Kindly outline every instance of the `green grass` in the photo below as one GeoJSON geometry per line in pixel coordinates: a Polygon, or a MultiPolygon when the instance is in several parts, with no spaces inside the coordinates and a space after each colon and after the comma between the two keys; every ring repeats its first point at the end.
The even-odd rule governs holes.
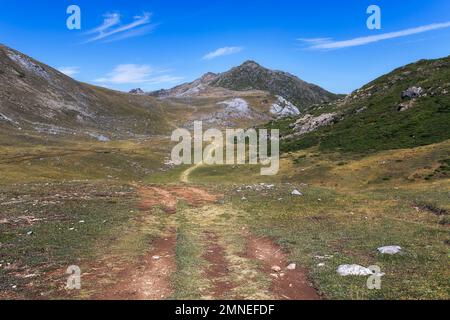
{"type": "MultiPolygon", "coordinates": [[[[416,197],[407,191],[402,192],[403,200],[399,201],[396,193],[376,192],[365,192],[356,194],[340,193],[320,188],[303,188],[304,197],[294,198],[289,196],[291,188],[281,188],[269,195],[264,195],[264,201],[261,201],[261,195],[249,192],[245,194],[247,201],[240,201],[241,193],[234,198],[234,205],[248,213],[248,225],[252,226],[255,233],[274,238],[291,252],[291,259],[310,270],[312,279],[320,291],[329,299],[449,299],[450,289],[448,285],[448,247],[445,243],[448,238],[447,227],[440,226],[436,219],[426,213],[421,216],[411,219],[410,215],[417,215],[409,203],[416,197]],[[339,264],[355,264],[366,266],[378,265],[386,275],[383,279],[382,290],[368,290],[366,286],[367,278],[352,277],[344,278],[338,275],[336,271],[339,264]],[[401,245],[405,251],[400,255],[391,257],[379,255],[376,248],[387,245],[401,245]],[[333,255],[331,260],[318,260],[315,256],[333,255]],[[325,263],[325,267],[319,267],[318,263],[325,263]],[[279,201],[281,197],[290,201],[279,201]]],[[[445,192],[434,190],[439,196],[443,196],[445,192]]]]}
{"type": "MultiPolygon", "coordinates": [[[[82,265],[87,262],[97,259],[99,253],[107,251],[110,245],[124,229],[129,227],[136,215],[129,212],[136,207],[137,198],[128,186],[92,184],[46,184],[39,185],[31,184],[1,189],[1,196],[5,199],[23,199],[23,202],[3,206],[0,218],[8,220],[8,224],[0,224],[0,262],[3,266],[0,270],[0,290],[11,290],[13,285],[18,286],[14,293],[29,298],[37,298],[42,293],[53,298],[65,295],[59,291],[65,286],[65,269],[71,265],[82,265]],[[31,289],[28,284],[30,279],[22,277],[28,274],[35,274],[39,275],[31,289]],[[22,219],[23,215],[37,219],[31,226],[22,219]],[[9,264],[12,270],[5,268],[9,264]],[[17,272],[23,276],[16,276],[17,272]]],[[[129,245],[127,255],[133,252],[133,247],[129,245]]]]}

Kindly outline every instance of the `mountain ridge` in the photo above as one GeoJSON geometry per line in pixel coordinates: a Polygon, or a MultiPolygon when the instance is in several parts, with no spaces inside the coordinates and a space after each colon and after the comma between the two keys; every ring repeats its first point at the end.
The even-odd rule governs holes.
{"type": "Polygon", "coordinates": [[[149,95],[161,98],[174,97],[193,97],[201,95],[212,95],[220,90],[232,95],[232,92],[239,92],[256,90],[268,92],[275,96],[280,96],[301,108],[313,105],[319,103],[324,103],[336,100],[338,96],[316,85],[308,83],[287,72],[267,69],[256,62],[252,60],[247,60],[239,66],[233,68],[225,72],[219,73],[208,72],[192,82],[182,84],[171,89],[166,89],[150,92],[149,95]]]}

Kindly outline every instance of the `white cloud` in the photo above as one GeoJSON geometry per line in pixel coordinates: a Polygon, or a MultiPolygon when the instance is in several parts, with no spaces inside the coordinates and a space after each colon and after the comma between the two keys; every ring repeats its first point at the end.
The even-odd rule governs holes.
{"type": "Polygon", "coordinates": [[[316,45],[330,42],[333,40],[330,38],[300,38],[296,40],[307,43],[311,45],[316,45]]]}
{"type": "Polygon", "coordinates": [[[203,57],[203,60],[211,60],[220,57],[230,55],[241,52],[244,49],[241,47],[224,47],[216,50],[207,54],[203,57]]]}
{"type": "Polygon", "coordinates": [[[58,72],[59,71],[64,74],[70,77],[72,77],[77,74],[79,73],[79,69],[80,68],[71,66],[72,67],[62,67],[58,68],[58,72]]]}
{"type": "Polygon", "coordinates": [[[114,68],[113,71],[107,74],[106,77],[102,77],[95,80],[95,82],[105,84],[109,83],[110,84],[120,85],[123,84],[137,84],[141,85],[150,84],[175,83],[183,79],[183,77],[174,76],[169,74],[160,74],[166,72],[159,70],[155,69],[148,65],[125,64],[121,64],[114,68]]]}
{"type": "Polygon", "coordinates": [[[104,14],[104,19],[103,24],[87,32],[87,34],[103,33],[104,32],[108,29],[120,23],[121,19],[120,14],[118,13],[108,13],[104,14]]]}
{"type": "Polygon", "coordinates": [[[119,13],[109,14],[105,14],[103,23],[99,26],[87,32],[86,34],[96,34],[95,36],[87,40],[86,43],[94,42],[102,40],[115,41],[121,40],[133,37],[141,36],[149,33],[154,30],[157,24],[150,24],[152,15],[151,13],[146,12],[141,15],[133,17],[134,21],[125,25],[121,25],[121,17],[119,13]]]}
{"type": "Polygon", "coordinates": [[[450,21],[445,23],[437,23],[419,27],[407,29],[399,31],[364,37],[355,38],[350,40],[336,41],[327,38],[307,39],[297,39],[300,41],[310,44],[310,49],[324,50],[331,49],[340,49],[350,47],[361,46],[381,41],[403,37],[446,28],[450,28],[450,21]]]}

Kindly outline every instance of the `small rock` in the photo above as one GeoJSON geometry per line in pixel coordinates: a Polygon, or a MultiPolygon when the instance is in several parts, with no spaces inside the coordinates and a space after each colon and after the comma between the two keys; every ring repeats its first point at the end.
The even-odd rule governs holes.
{"type": "Polygon", "coordinates": [[[273,266],[271,269],[272,271],[279,272],[283,269],[282,268],[278,266],[273,266]]]}
{"type": "Polygon", "coordinates": [[[325,263],[320,263],[316,266],[320,267],[324,267],[325,265],[325,263]]]}
{"type": "Polygon", "coordinates": [[[34,232],[32,231],[28,231],[30,232],[27,232],[28,237],[29,236],[33,235],[34,232]]]}
{"type": "Polygon", "coordinates": [[[159,260],[162,258],[159,256],[153,256],[152,259],[155,260],[159,260]]]}
{"type": "Polygon", "coordinates": [[[294,190],[291,194],[294,196],[303,196],[303,194],[298,190],[294,190]]]}
{"type": "Polygon", "coordinates": [[[294,263],[290,264],[289,264],[286,269],[289,270],[294,271],[292,270],[296,270],[296,264],[294,263]]]}

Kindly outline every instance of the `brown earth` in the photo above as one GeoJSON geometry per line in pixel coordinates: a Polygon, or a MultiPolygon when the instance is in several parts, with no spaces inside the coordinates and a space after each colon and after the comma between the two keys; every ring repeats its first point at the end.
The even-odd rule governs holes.
{"type": "Polygon", "coordinates": [[[208,246],[205,253],[203,257],[209,264],[209,267],[207,268],[205,273],[213,285],[211,296],[217,299],[228,299],[232,298],[231,293],[235,287],[227,278],[229,274],[229,267],[225,257],[226,256],[225,251],[223,247],[219,245],[218,241],[218,237],[213,233],[207,233],[206,235],[208,246]]]}
{"type": "Polygon", "coordinates": [[[249,258],[261,261],[262,265],[261,267],[262,271],[273,278],[271,287],[271,291],[277,300],[320,300],[321,298],[315,289],[308,280],[307,271],[298,267],[294,270],[287,270],[287,267],[290,263],[288,259],[288,255],[282,250],[282,248],[269,239],[265,238],[251,236],[248,241],[248,245],[246,254],[249,258]],[[279,272],[272,270],[273,266],[281,268],[279,272]]]}
{"type": "Polygon", "coordinates": [[[168,238],[159,239],[152,244],[153,249],[144,257],[141,265],[136,268],[136,266],[131,266],[127,268],[118,275],[119,280],[116,284],[109,288],[102,294],[93,298],[100,300],[162,300],[170,298],[173,294],[173,290],[170,284],[170,277],[172,273],[176,271],[175,253],[176,241],[176,233],[174,229],[168,238]]]}
{"type": "Polygon", "coordinates": [[[141,187],[137,187],[142,199],[139,207],[142,210],[147,210],[161,205],[165,211],[169,213],[175,213],[177,208],[178,201],[184,201],[189,205],[195,207],[199,207],[208,203],[213,203],[220,199],[219,197],[199,188],[185,186],[181,187],[173,186],[163,186],[141,187]]]}

